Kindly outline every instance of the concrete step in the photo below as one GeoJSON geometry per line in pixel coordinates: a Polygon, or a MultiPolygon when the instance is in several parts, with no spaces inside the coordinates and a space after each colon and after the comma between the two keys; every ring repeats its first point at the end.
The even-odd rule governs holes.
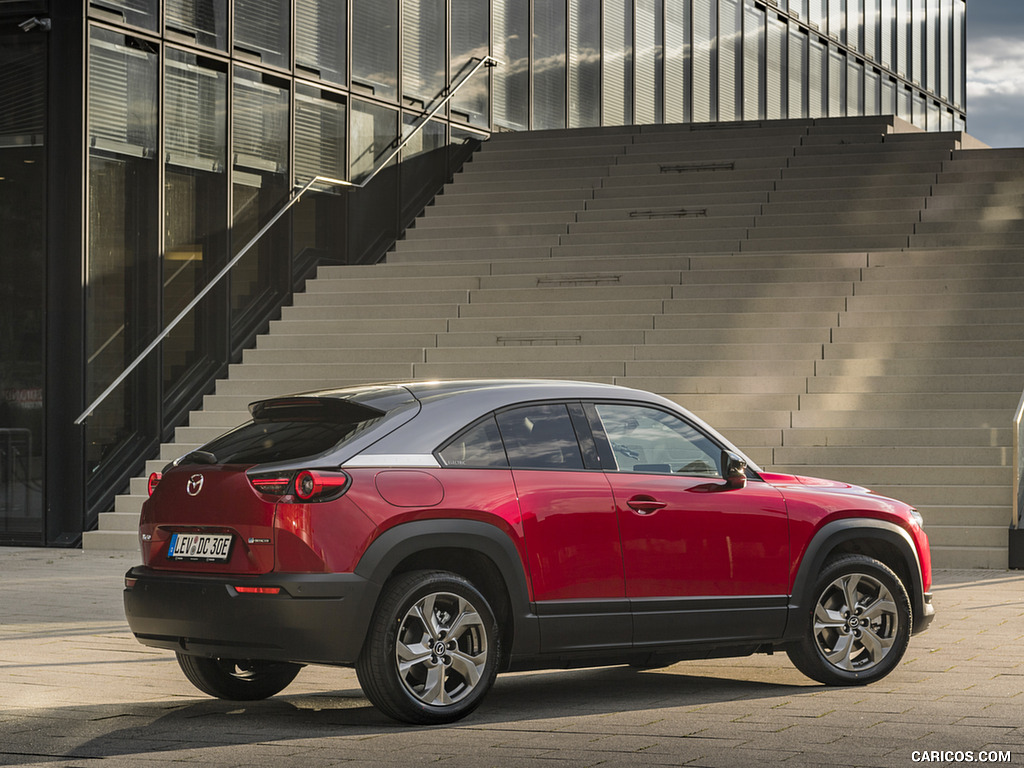
{"type": "Polygon", "coordinates": [[[667,330],[693,328],[735,329],[739,331],[749,328],[802,328],[814,324],[818,327],[828,328],[837,324],[841,310],[830,311],[804,311],[799,307],[792,307],[793,311],[749,311],[733,313],[728,311],[708,312],[678,312],[671,314],[658,315],[653,318],[653,327],[658,330],[667,330]]]}
{"type": "MultiPolygon", "coordinates": [[[[701,240],[689,239],[684,241],[674,240],[664,240],[652,242],[615,242],[605,245],[588,244],[558,245],[551,249],[551,258],[576,258],[590,256],[595,258],[627,256],[632,253],[643,257],[661,255],[694,256],[710,254],[730,254],[739,252],[743,239],[728,239],[701,240]]],[[[710,232],[707,236],[711,237],[718,233],[710,232]]]]}
{"type": "Polygon", "coordinates": [[[758,395],[769,394],[786,395],[801,391],[806,383],[806,377],[766,376],[722,376],[716,377],[671,375],[667,376],[635,375],[617,377],[613,383],[625,386],[664,394],[669,393],[679,396],[686,395],[733,394],[758,395]]]}
{"type": "Polygon", "coordinates": [[[463,289],[444,290],[400,291],[393,292],[368,290],[360,292],[345,291],[341,292],[329,292],[330,286],[325,286],[325,290],[297,293],[294,297],[293,306],[298,307],[329,306],[329,305],[355,307],[386,305],[390,303],[404,303],[403,299],[422,305],[435,304],[444,304],[451,305],[467,302],[470,291],[463,289]]]}
{"type": "Polygon", "coordinates": [[[451,240],[443,239],[401,240],[395,244],[394,254],[401,255],[410,252],[442,251],[443,252],[471,250],[477,252],[484,253],[491,249],[523,249],[549,246],[558,243],[558,235],[554,233],[539,235],[512,235],[497,237],[489,237],[485,236],[457,238],[451,240]]]}
{"type": "Polygon", "coordinates": [[[884,392],[872,391],[858,392],[810,392],[799,395],[801,411],[820,411],[868,411],[885,412],[889,410],[904,411],[918,410],[923,412],[944,411],[959,409],[968,410],[999,410],[1012,413],[1020,396],[1020,392],[980,392],[970,391],[950,392],[934,391],[928,392],[894,391],[884,392]]]}
{"type": "MultiPolygon", "coordinates": [[[[659,343],[650,341],[634,350],[633,359],[640,361],[677,361],[681,364],[690,365],[694,361],[732,360],[758,364],[763,361],[800,361],[808,364],[815,360],[820,360],[822,349],[822,343],[792,343],[774,342],[746,343],[739,341],[713,344],[669,342],[663,338],[659,343]]],[[[684,338],[682,334],[677,334],[676,339],[684,338]]]]}
{"type": "Polygon", "coordinates": [[[995,446],[997,433],[1010,425],[1013,413],[998,409],[973,409],[935,410],[929,409],[903,410],[888,408],[883,410],[855,410],[793,411],[791,421],[794,429],[882,429],[892,430],[911,429],[968,429],[981,430],[990,435],[989,444],[995,446]]]}
{"type": "Polygon", "coordinates": [[[533,334],[558,333],[563,335],[591,331],[639,330],[652,329],[654,325],[653,313],[608,314],[599,311],[589,314],[568,312],[564,314],[498,315],[491,317],[476,316],[470,317],[454,317],[448,321],[450,333],[479,332],[488,332],[529,337],[533,334]]]}
{"type": "Polygon", "coordinates": [[[1012,323],[1018,320],[1020,313],[1011,308],[1000,308],[988,310],[978,308],[956,309],[883,310],[850,312],[842,316],[840,325],[852,327],[879,326],[895,327],[917,325],[957,326],[966,325],[984,325],[990,322],[996,324],[1012,323]]]}
{"type": "Polygon", "coordinates": [[[854,295],[848,299],[848,309],[852,313],[898,310],[902,311],[929,310],[941,303],[941,310],[947,312],[969,310],[979,308],[1002,309],[1024,306],[1024,292],[1006,291],[989,291],[977,293],[947,293],[938,300],[931,294],[875,295],[854,295]]]}
{"type": "Polygon", "coordinates": [[[369,318],[384,320],[399,318],[445,318],[458,314],[458,304],[418,304],[410,304],[350,306],[286,306],[282,308],[282,321],[297,320],[303,321],[318,320],[361,320],[369,318]]]}
{"type": "Polygon", "coordinates": [[[623,222],[607,230],[590,233],[591,227],[577,227],[574,234],[563,235],[558,238],[558,248],[569,248],[585,246],[601,246],[605,248],[624,248],[627,253],[631,245],[644,253],[649,246],[657,249],[675,246],[674,250],[685,251],[695,245],[701,246],[707,243],[739,242],[750,236],[755,230],[747,228],[753,225],[753,217],[739,221],[730,220],[724,223],[714,219],[675,220],[668,226],[660,226],[665,222],[623,222]]]}
{"type": "MultiPolygon", "coordinates": [[[[346,365],[357,364],[406,364],[424,361],[425,349],[433,349],[434,345],[429,348],[420,347],[346,348],[340,340],[331,341],[331,346],[317,347],[303,337],[298,337],[304,339],[289,348],[275,349],[249,349],[244,351],[241,364],[247,368],[266,365],[281,365],[302,366],[328,364],[346,365]]],[[[232,375],[239,375],[232,369],[232,375]]]]}
{"type": "Polygon", "coordinates": [[[442,227],[414,228],[406,231],[404,240],[398,242],[417,243],[441,239],[455,241],[469,240],[474,241],[483,238],[490,238],[499,243],[512,238],[533,237],[565,234],[569,228],[565,220],[553,223],[527,223],[511,224],[506,222],[486,223],[478,222],[472,226],[459,226],[451,225],[442,227]]]}
{"type": "Polygon", "coordinates": [[[907,248],[908,236],[904,235],[891,234],[889,235],[842,236],[830,236],[795,238],[784,236],[745,241],[741,245],[742,252],[776,252],[807,251],[846,250],[855,249],[868,251],[885,249],[896,250],[907,248]]]}
{"type": "Polygon", "coordinates": [[[954,447],[958,449],[972,449],[980,447],[1008,447],[1012,440],[1011,430],[1008,425],[1003,429],[958,428],[940,427],[912,428],[841,428],[837,427],[817,428],[797,428],[786,430],[782,443],[786,447],[801,446],[839,446],[854,447],[869,446],[902,447],[909,450],[918,447],[954,447]]]}
{"type": "Polygon", "coordinates": [[[936,325],[924,325],[897,327],[887,326],[864,326],[858,327],[844,326],[832,329],[832,343],[865,344],[883,344],[919,342],[929,343],[934,342],[990,341],[1001,340],[1019,341],[1024,339],[1024,324],[1004,323],[1005,324],[956,326],[936,325]]]}
{"type": "MultiPolygon", "coordinates": [[[[776,448],[774,456],[776,464],[791,466],[810,464],[847,465],[926,466],[1008,466],[1007,450],[1003,447],[982,447],[972,446],[968,451],[961,447],[931,446],[918,446],[910,450],[900,446],[858,446],[833,445],[809,447],[800,446],[776,448]]],[[[1006,488],[999,489],[1005,493],[1006,488]]]]}
{"type": "Polygon", "coordinates": [[[393,338],[398,336],[401,344],[413,344],[400,337],[419,332],[430,334],[443,333],[447,328],[448,319],[444,317],[430,318],[409,317],[393,319],[332,319],[310,320],[288,319],[271,321],[269,335],[266,339],[260,337],[257,341],[257,347],[263,345],[274,346],[277,342],[270,342],[269,338],[285,337],[303,334],[341,336],[354,343],[358,340],[365,340],[370,344],[373,340],[373,336],[380,335],[393,338]]]}
{"type": "Polygon", "coordinates": [[[548,329],[531,331],[521,329],[512,324],[505,324],[498,331],[486,332],[452,332],[441,335],[438,339],[437,348],[488,347],[524,347],[555,346],[562,348],[578,345],[587,346],[618,345],[642,345],[644,341],[644,330],[583,330],[577,327],[565,327],[561,330],[548,329]]]}
{"type": "MultiPolygon", "coordinates": [[[[892,359],[899,360],[918,360],[939,365],[950,363],[953,368],[969,368],[969,363],[984,364],[983,360],[973,361],[974,357],[991,359],[1001,366],[1017,359],[1024,359],[1024,323],[1016,328],[1022,337],[1018,340],[972,340],[954,341],[934,340],[926,341],[919,339],[907,341],[842,343],[834,341],[825,347],[824,358],[830,360],[847,360],[855,366],[866,360],[870,366],[872,361],[892,359]]],[[[981,368],[973,368],[981,373],[985,371],[981,368]]],[[[1008,372],[1016,369],[1004,368],[1008,372]]]]}
{"type": "Polygon", "coordinates": [[[816,376],[808,381],[807,392],[812,393],[869,393],[873,392],[904,393],[948,393],[957,392],[998,393],[1021,392],[1024,380],[1020,374],[990,374],[974,375],[964,374],[942,375],[926,374],[928,375],[880,376],[855,376],[851,375],[835,376],[816,376]]]}
{"type": "Polygon", "coordinates": [[[934,184],[934,179],[929,176],[918,180],[899,178],[865,184],[863,178],[857,185],[847,186],[840,180],[834,180],[825,185],[815,179],[800,180],[792,179],[784,185],[780,182],[769,194],[768,199],[769,203],[833,202],[838,203],[866,200],[876,201],[889,199],[902,200],[913,198],[923,198],[931,194],[934,184]]]}
{"type": "Polygon", "coordinates": [[[432,261],[443,262],[457,262],[461,261],[476,262],[494,259],[528,259],[547,258],[552,255],[552,246],[534,246],[500,247],[488,248],[484,247],[459,249],[435,248],[414,248],[410,245],[399,251],[393,251],[388,254],[388,263],[400,263],[432,261]]]}
{"type": "Polygon", "coordinates": [[[905,358],[893,357],[880,358],[874,357],[850,359],[836,358],[815,361],[815,375],[822,378],[839,377],[895,377],[971,375],[981,377],[987,375],[1017,375],[1024,384],[1024,358],[979,356],[958,358],[938,356],[905,358]]]}
{"type": "Polygon", "coordinates": [[[138,532],[95,530],[83,532],[83,549],[89,551],[116,551],[120,552],[139,551],[138,532]]]}
{"type": "Polygon", "coordinates": [[[351,351],[358,355],[367,351],[380,351],[390,349],[419,349],[437,346],[438,333],[371,333],[359,334],[339,332],[322,334],[310,333],[289,333],[287,325],[280,331],[258,337],[256,349],[247,351],[266,353],[271,357],[279,352],[299,349],[304,351],[317,350],[351,351]]]}

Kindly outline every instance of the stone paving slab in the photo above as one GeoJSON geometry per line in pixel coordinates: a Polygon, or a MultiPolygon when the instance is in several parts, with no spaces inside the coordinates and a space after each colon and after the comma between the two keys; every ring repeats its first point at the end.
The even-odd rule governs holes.
{"type": "Polygon", "coordinates": [[[515,766],[550,768],[585,766],[689,766],[711,768],[770,765],[887,768],[924,764],[958,765],[988,757],[991,764],[1024,764],[1024,574],[1010,571],[937,571],[935,595],[938,616],[926,634],[915,637],[901,666],[882,682],[863,688],[827,688],[802,677],[783,654],[678,664],[659,670],[636,671],[628,667],[504,674],[478,711],[456,725],[418,728],[396,724],[374,710],[362,695],[352,670],[309,667],[281,695],[256,703],[222,702],[199,693],[185,680],[171,654],[139,645],[129,633],[121,608],[122,575],[137,559],[133,554],[0,547],[0,765],[76,768],[264,767],[515,766]]]}

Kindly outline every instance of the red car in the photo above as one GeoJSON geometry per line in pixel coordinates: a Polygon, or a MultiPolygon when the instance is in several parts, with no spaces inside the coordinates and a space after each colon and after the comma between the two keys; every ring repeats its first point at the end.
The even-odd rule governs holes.
{"type": "Polygon", "coordinates": [[[251,421],[177,460],[150,479],[151,496],[142,509],[140,536],[143,564],[126,573],[124,599],[127,620],[140,643],[174,651],[187,678],[205,693],[228,699],[259,699],[284,690],[304,664],[354,665],[366,696],[388,716],[412,723],[450,723],[478,707],[499,671],[623,664],[652,667],[684,660],[785,650],[801,672],[828,685],[864,684],[883,678],[901,661],[911,634],[925,629],[933,617],[929,546],[919,513],[901,502],[843,483],[761,471],[712,428],[664,397],[621,387],[576,382],[507,380],[391,384],[312,393],[253,403],[251,421]]]}

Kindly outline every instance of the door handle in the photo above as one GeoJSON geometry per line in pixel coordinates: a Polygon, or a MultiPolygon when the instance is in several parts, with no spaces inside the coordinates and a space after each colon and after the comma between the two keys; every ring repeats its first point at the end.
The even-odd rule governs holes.
{"type": "Polygon", "coordinates": [[[649,496],[636,496],[627,501],[627,506],[639,514],[644,515],[650,514],[667,506],[667,502],[663,501],[657,500],[649,496]]]}

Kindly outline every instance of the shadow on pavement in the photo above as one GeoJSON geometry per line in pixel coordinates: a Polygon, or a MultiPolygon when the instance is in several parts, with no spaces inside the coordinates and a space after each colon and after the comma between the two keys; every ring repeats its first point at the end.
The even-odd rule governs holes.
{"type": "Polygon", "coordinates": [[[501,676],[478,711],[461,721],[449,726],[416,727],[395,723],[373,708],[358,689],[291,696],[284,694],[261,702],[231,702],[212,699],[113,704],[87,708],[37,710],[24,719],[10,713],[0,721],[11,737],[0,748],[0,764],[18,765],[49,760],[88,760],[146,753],[274,743],[279,744],[326,737],[361,738],[408,732],[473,728],[508,730],[555,729],[554,720],[612,713],[637,712],[779,696],[814,694],[822,687],[778,684],[718,677],[695,677],[672,672],[640,671],[628,666],[501,676]]]}

